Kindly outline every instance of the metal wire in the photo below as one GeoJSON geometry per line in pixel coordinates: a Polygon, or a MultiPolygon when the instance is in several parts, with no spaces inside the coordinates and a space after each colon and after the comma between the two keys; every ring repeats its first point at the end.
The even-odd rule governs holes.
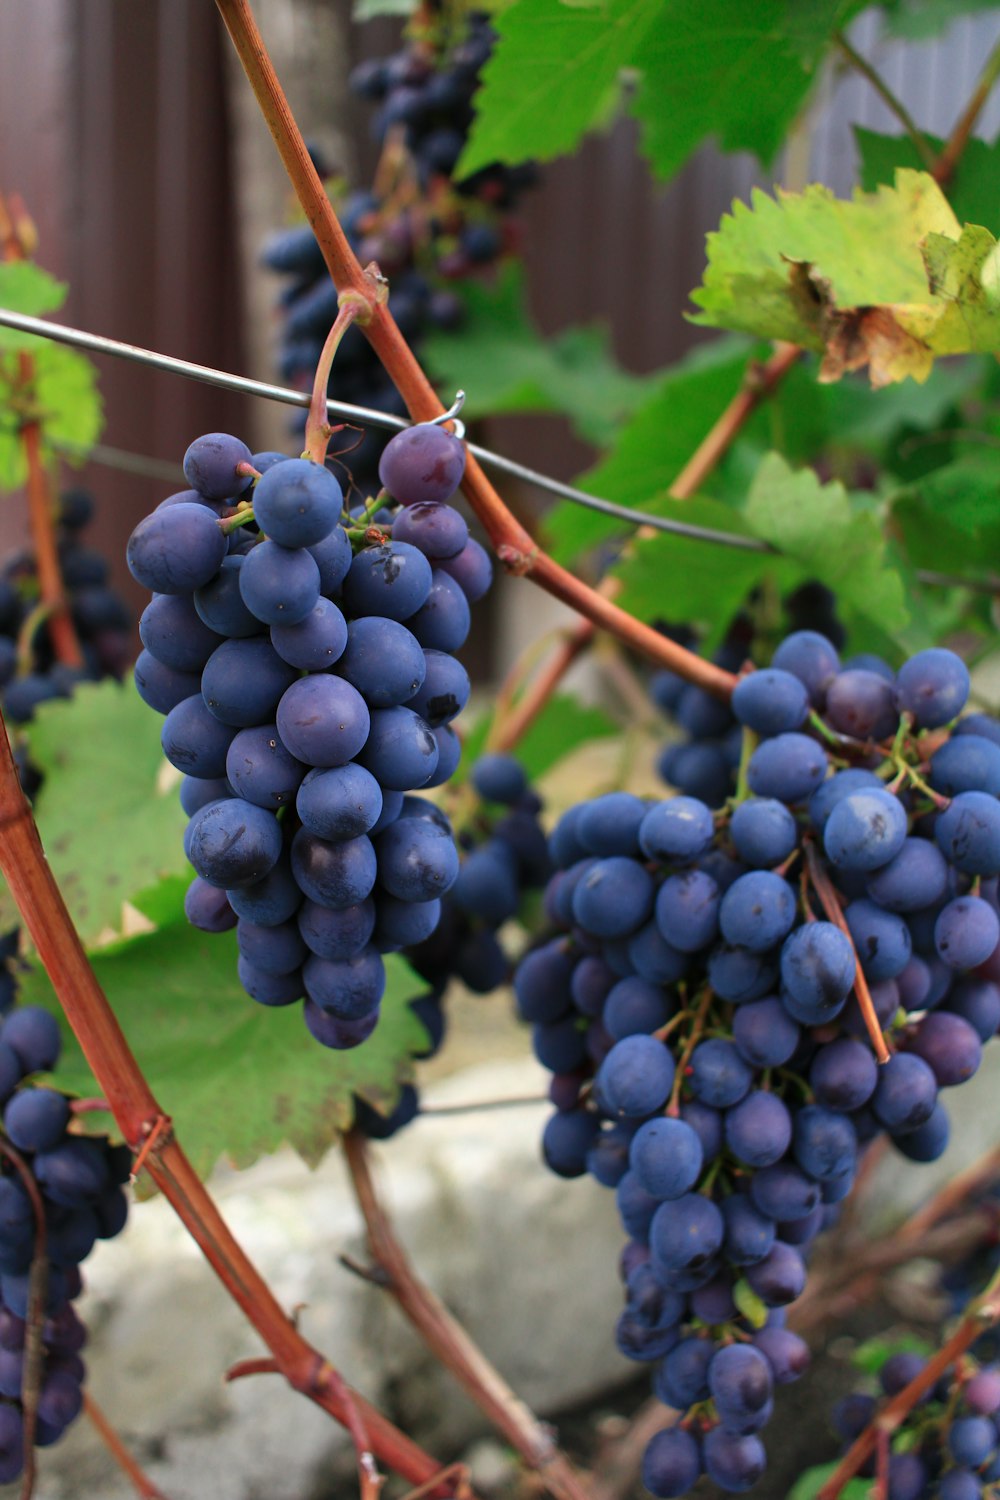
{"type": "MultiPolygon", "coordinates": [[[[309,394],[200,365],[138,346],[5,309],[0,309],[0,325],[100,354],[107,354],[223,389],[306,409],[311,399],[309,394]]],[[[777,550],[758,538],[718,531],[621,506],[565,484],[471,442],[468,448],[483,465],[504,472],[529,484],[625,522],[695,539],[745,550],[773,553],[777,550]]],[[[380,411],[331,399],[326,403],[329,415],[397,432],[411,425],[408,420],[380,411]]]]}
{"type": "MultiPolygon", "coordinates": [[[[312,397],[307,393],[233,374],[0,307],[0,325],[96,353],[110,355],[227,390],[306,409],[312,397]]],[[[624,506],[563,483],[474,443],[466,446],[482,464],[589,509],[633,525],[740,550],[779,555],[781,550],[759,538],[707,528],[624,506]]],[[[407,419],[358,405],[328,399],[327,414],[352,422],[398,432],[412,424],[407,419]]],[[[918,581],[934,586],[959,586],[980,592],[1000,593],[1000,578],[963,579],[929,570],[917,570],[918,581]]],[[[453,420],[465,402],[465,392],[459,392],[452,408],[434,421],[453,420]]],[[[132,455],[136,471],[144,461],[132,455]]]]}
{"type": "Polygon", "coordinates": [[[106,444],[98,443],[89,448],[59,442],[53,444],[54,448],[74,463],[92,462],[102,466],[183,487],[186,483],[180,463],[132,453],[106,444]]]}

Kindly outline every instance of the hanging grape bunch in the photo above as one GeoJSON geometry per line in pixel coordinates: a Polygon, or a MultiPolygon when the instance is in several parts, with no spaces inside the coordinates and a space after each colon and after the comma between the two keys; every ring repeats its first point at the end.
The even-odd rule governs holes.
{"type": "Polygon", "coordinates": [[[519,915],[525,895],[544,886],[552,870],[545,834],[540,822],[541,798],[529,787],[527,775],[517,760],[508,754],[486,753],[475,762],[469,773],[469,791],[473,799],[472,812],[466,815],[458,841],[461,861],[457,881],[442,902],[442,919],[433,935],[406,954],[417,971],[432,984],[445,985],[453,975],[475,993],[488,994],[509,981],[512,965],[498,934],[503,924],[519,915]]]}
{"type": "Polygon", "coordinates": [[[625,1355],[652,1364],[655,1394],[691,1420],[652,1439],[644,1479],[655,1496],[681,1496],[703,1471],[726,1490],[747,1490],[766,1468],[760,1433],[771,1413],[775,1387],[803,1373],[806,1347],[783,1326],[784,1310],[805,1288],[807,1247],[852,1187],[860,1149],[883,1133],[914,1162],[935,1160],[948,1142],[948,1115],[939,1093],[972,1077],[1000,1020],[1000,992],[990,976],[1000,938],[1000,723],[979,713],[957,721],[970,689],[965,664],[947,649],[921,651],[893,677],[840,663],[832,643],[816,632],[797,632],[781,643],[771,668],[746,674],[731,696],[746,748],[736,795],[717,812],[690,795],[654,804],[617,792],[569,809],[550,840],[557,871],[546,889],[546,912],[559,933],[524,958],[514,980],[521,1014],[534,1025],[535,1054],[554,1075],[543,1150],[551,1169],[568,1177],[588,1172],[615,1192],[629,1242],[621,1259],[627,1299],[616,1336],[625,1355]]]}
{"type": "Polygon", "coordinates": [[[85,1367],[80,1355],[87,1333],[72,1304],[83,1290],[79,1266],[100,1239],[114,1238],[125,1226],[129,1205],[122,1186],[128,1182],[133,1158],[127,1146],[114,1146],[104,1137],[83,1136],[74,1130],[71,1100],[60,1092],[30,1082],[32,1074],[53,1069],[60,1053],[59,1026],[49,1011],[25,1006],[7,1017],[0,1028],[0,1102],[3,1106],[3,1127],[0,1136],[0,1397],[0,1483],[12,1483],[23,1471],[27,1436],[39,1447],[55,1443],[80,1413],[85,1367]],[[40,1297],[40,1366],[35,1377],[27,1324],[33,1296],[40,1297]],[[29,1391],[34,1417],[32,1434],[27,1429],[25,1412],[29,1391]]]}
{"type": "MultiPolygon", "coordinates": [[[[543,887],[551,871],[546,837],[539,820],[542,801],[528,786],[525,771],[511,755],[487,752],[471,767],[468,785],[474,796],[474,814],[465,819],[458,835],[459,869],[455,884],[441,897],[441,914],[435,930],[421,942],[403,949],[408,962],[433,988],[410,1004],[428,1031],[428,1044],[413,1057],[416,1062],[434,1057],[444,1042],[447,1026],[444,1002],[453,977],[477,994],[487,995],[508,982],[514,965],[498,934],[503,924],[520,913],[525,897],[543,887]]],[[[355,1097],[355,1125],[371,1138],[389,1139],[419,1114],[419,1093],[412,1083],[403,1086],[398,1104],[389,1115],[380,1114],[359,1097],[355,1097]]]]}
{"type": "Polygon", "coordinates": [[[214,433],[193,442],[184,460],[191,489],[170,497],[137,527],[128,544],[128,566],[155,595],[141,618],[136,684],[145,701],[165,716],[161,743],[170,762],[185,773],[180,799],[190,818],[184,846],[196,873],[185,902],[190,922],[208,932],[237,928],[240,982],[261,1005],[289,1005],[303,998],[305,1024],[322,1045],[343,1049],[363,1042],[377,1023],[385,979],[382,955],[424,941],[439,921],[441,898],[457,878],[458,856],[448,818],[414,791],[443,784],[457,766],[461,747],[451,724],[468,697],[468,676],[454,657],[470,630],[469,601],[484,593],[492,576],[489,558],[448,501],[461,481],[466,455],[459,439],[430,423],[400,433],[387,447],[380,467],[385,490],[355,525],[344,515],[342,491],[332,472],[310,459],[251,453],[237,438],[214,433]],[[378,529],[369,523],[391,496],[401,504],[378,529]]]}
{"type": "MultiPolygon", "coordinates": [[[[535,181],[534,166],[494,164],[455,184],[451,179],[473,117],[471,102],[494,40],[486,13],[474,12],[454,20],[440,16],[396,53],[360,64],[350,78],[353,92],[378,106],[372,130],[384,153],[374,190],[353,192],[337,207],[342,226],[362,265],[374,260],[390,279],[389,310],[414,350],[428,329],[454,329],[463,320],[463,301],[450,283],[492,269],[517,243],[512,211],[521,192],[535,181]]],[[[267,269],[292,278],[280,299],[282,326],[278,365],[282,380],[307,389],[327,331],[337,311],[337,299],[311,228],[305,224],[273,234],[263,249],[262,260],[267,269]]],[[[352,330],[345,339],[328,385],[331,398],[405,416],[398,393],[360,330],[352,330]]],[[[382,439],[372,431],[345,458],[361,490],[373,483],[382,439]]]]}
{"type": "MultiPolygon", "coordinates": [[[[675,789],[716,807],[734,792],[742,747],[742,728],[731,707],[697,685],[666,669],[651,674],[648,687],[652,700],[678,734],[663,750],[656,765],[661,778],[675,789]]],[[[806,582],[783,599],[784,611],[793,629],[819,632],[839,649],[847,634],[836,616],[836,600],[832,592],[820,583],[806,582]]],[[[755,627],[750,615],[742,612],[732,623],[721,646],[712,654],[713,663],[735,673],[755,653],[755,627]]],[[[845,667],[860,666],[893,676],[891,668],[877,658],[865,655],[847,661],[845,667]]],[[[696,632],[684,627],[667,632],[691,650],[697,647],[696,632]]]]}
{"type": "Polygon", "coordinates": [[[126,605],[107,585],[110,565],[99,553],[81,544],[81,536],[93,515],[94,501],[86,491],[70,490],[59,497],[57,516],[57,552],[60,572],[73,624],[82,649],[83,667],[73,667],[56,659],[46,626],[45,612],[37,610],[39,587],[37,562],[30,548],[6,558],[0,578],[0,703],[7,721],[16,725],[30,721],[38,704],[53,698],[70,696],[77,681],[123,675],[130,658],[128,634],[131,619],[126,605]]]}
{"type": "MultiPolygon", "coordinates": [[[[890,1495],[901,1500],[987,1500],[997,1495],[1000,1478],[1000,1365],[979,1362],[973,1355],[964,1355],[960,1367],[950,1365],[924,1396],[898,1430],[885,1465],[890,1495]]],[[[832,1420],[838,1435],[849,1445],[877,1415],[878,1398],[867,1391],[858,1391],[838,1402],[832,1420]]],[[[888,1358],[879,1371],[879,1395],[892,1397],[919,1376],[928,1361],[919,1353],[899,1352],[888,1358]]],[[[867,1471],[873,1475],[875,1464],[869,1460],[867,1471]]]]}
{"type": "Polygon", "coordinates": [[[923,1376],[927,1388],[902,1418],[876,1436],[871,1456],[857,1468],[860,1475],[882,1475],[891,1500],[994,1500],[1000,1492],[1000,1372],[997,1322],[1000,1315],[996,1299],[1000,1286],[1000,1250],[994,1229],[1000,1194],[995,1184],[977,1196],[978,1205],[994,1218],[984,1245],[976,1246],[939,1277],[950,1317],[962,1320],[942,1329],[940,1339],[963,1345],[950,1362],[931,1379],[926,1355],[910,1349],[888,1349],[877,1370],[877,1389],[858,1389],[836,1402],[831,1424],[847,1449],[879,1418],[883,1399],[890,1400],[923,1376]],[[968,1319],[974,1319],[969,1340],[965,1331],[968,1319]]]}

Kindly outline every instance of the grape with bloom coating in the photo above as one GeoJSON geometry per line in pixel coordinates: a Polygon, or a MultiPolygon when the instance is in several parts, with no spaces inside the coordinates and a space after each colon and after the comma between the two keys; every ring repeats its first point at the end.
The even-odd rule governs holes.
{"type": "Polygon", "coordinates": [[[464,445],[441,425],[422,423],[398,433],[386,445],[379,463],[379,477],[384,487],[405,507],[425,502],[442,502],[448,500],[458,488],[464,475],[466,455],[464,445]]]}

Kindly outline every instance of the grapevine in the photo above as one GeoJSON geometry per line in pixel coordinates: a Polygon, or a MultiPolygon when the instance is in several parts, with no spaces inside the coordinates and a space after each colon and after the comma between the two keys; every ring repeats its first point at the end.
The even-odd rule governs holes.
{"type": "Polygon", "coordinates": [[[45,1450],[85,1411],[140,1494],[158,1495],[85,1385],[82,1261],[125,1228],[130,1184],[161,1190],[264,1345],[224,1373],[229,1382],[277,1373],[347,1430],[362,1500],[375,1500],[391,1472],[423,1494],[475,1500],[475,1481],[453,1453],[438,1460],[353,1388],[261,1278],[201,1180],[221,1156],[240,1166],[289,1142],[312,1164],[340,1141],[374,1264],[340,1260],[386,1292],[544,1489],[561,1500],[612,1500],[636,1470],[653,1497],[752,1490],[766,1473],[765,1433],[786,1423],[782,1387],[805,1377],[815,1343],[910,1258],[939,1257],[946,1310],[928,1351],[895,1350],[833,1415],[842,1457],[796,1483],[795,1500],[936,1500],[988,1500],[1000,1483],[995,1148],[884,1239],[871,1238],[872,1195],[897,1161],[925,1171],[955,1144],[948,1091],[982,1088],[1000,1023],[1000,720],[994,710],[996,475],[990,464],[998,323],[989,146],[973,134],[1000,71],[996,42],[946,139],[933,138],[834,19],[721,15],[713,47],[683,48],[638,5],[611,22],[603,7],[420,5],[396,51],[354,72],[383,154],[372,192],[345,194],[301,136],[246,0],[216,2],[306,221],[269,241],[264,263],[287,277],[280,391],[105,340],[93,346],[303,406],[286,452],[255,450],[252,430],[191,434],[180,488],[151,502],[124,548],[132,579],[148,591],[131,673],[130,616],[109,585],[108,562],[79,543],[93,502],[60,472],[101,429],[93,378],[44,340],[66,289],[34,265],[35,233],[16,193],[1,199],[0,485],[26,491],[31,542],[0,575],[0,904],[0,1477],[30,1498],[45,1450]],[[617,1442],[569,1457],[432,1291],[389,1217],[372,1158],[421,1112],[419,1063],[442,1048],[449,1006],[462,986],[496,1007],[510,988],[548,1090],[539,1165],[615,1191],[624,1308],[586,1307],[624,1357],[648,1368],[654,1399],[617,1442]],[[542,353],[506,300],[515,202],[544,163],[627,107],[655,170],[668,176],[707,135],[767,157],[833,58],[867,80],[904,129],[902,141],[858,133],[863,185],[849,201],[820,186],[755,194],[712,233],[692,319],[737,335],[648,382],[621,371],[601,341],[570,334],[542,353]],[[480,379],[502,411],[563,410],[606,451],[578,485],[545,480],[562,502],[532,519],[488,480],[459,414],[480,379]],[[461,658],[496,573],[516,606],[539,588],[575,612],[546,656],[534,642],[489,704],[461,658]],[[59,800],[92,749],[94,717],[112,703],[131,743],[116,775],[148,796],[150,850],[132,866],[103,827],[84,861],[66,823],[119,794],[90,780],[59,800]],[[136,1021],[136,979],[153,953],[179,1006],[176,1046],[157,1056],[136,1021]],[[183,1083],[210,1004],[233,1022],[202,1119],[183,1083]],[[488,355],[438,393],[417,357],[445,327],[488,355]],[[263,1122],[240,1133],[232,1051],[242,1042],[263,1122]],[[614,753],[582,776],[562,763],[583,741],[607,737],[614,753]],[[594,701],[583,705],[563,681],[580,662],[594,701]],[[371,420],[357,447],[336,407],[371,420]],[[556,90],[544,112],[532,96],[540,72],[556,90]]]}

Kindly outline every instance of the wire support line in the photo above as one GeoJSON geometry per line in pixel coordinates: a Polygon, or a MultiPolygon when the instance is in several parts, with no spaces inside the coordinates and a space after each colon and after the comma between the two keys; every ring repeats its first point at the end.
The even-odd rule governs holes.
{"type": "MultiPolygon", "coordinates": [[[[25,314],[0,308],[0,325],[93,352],[117,357],[219,388],[306,409],[310,406],[311,394],[216,369],[25,314]]],[[[776,553],[776,549],[758,538],[706,528],[619,505],[570,486],[476,444],[467,443],[470,452],[483,463],[541,489],[636,526],[645,526],[697,540],[758,552],[776,553]]],[[[406,419],[370,408],[328,399],[327,414],[365,425],[398,432],[413,424],[406,419]]]]}
{"type": "Polygon", "coordinates": [[[486,1100],[434,1105],[422,1105],[418,1110],[419,1117],[431,1117],[469,1114],[513,1108],[541,1106],[551,1102],[547,1093],[538,1095],[508,1096],[486,1100]]]}
{"type": "Polygon", "coordinates": [[[66,457],[72,464],[79,465],[86,462],[151,479],[182,486],[186,485],[181,464],[171,461],[129,452],[107,444],[97,443],[89,448],[62,442],[52,444],[56,452],[66,457]]]}
{"type": "MultiPolygon", "coordinates": [[[[311,394],[227,372],[0,307],[0,325],[96,353],[124,359],[222,389],[305,409],[310,406],[311,394]]],[[[713,529],[617,504],[560,481],[474,443],[465,444],[481,463],[581,506],[632,525],[739,550],[782,556],[780,549],[757,537],[713,529]]],[[[327,399],[328,415],[361,425],[399,432],[412,425],[407,419],[363,406],[327,399]]],[[[931,586],[963,587],[976,592],[1000,593],[1000,577],[961,578],[927,569],[916,570],[917,580],[931,586]]],[[[449,420],[448,413],[436,420],[449,420]]]]}

